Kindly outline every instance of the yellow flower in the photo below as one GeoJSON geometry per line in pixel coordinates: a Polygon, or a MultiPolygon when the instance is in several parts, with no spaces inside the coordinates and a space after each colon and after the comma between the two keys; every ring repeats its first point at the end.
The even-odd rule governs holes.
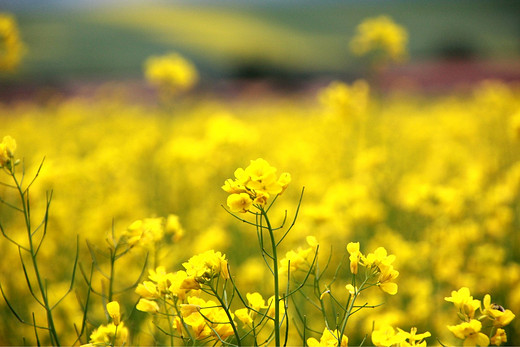
{"type": "Polygon", "coordinates": [[[369,86],[367,82],[363,80],[359,80],[354,82],[351,86],[339,81],[333,81],[326,87],[321,90],[318,97],[320,102],[327,107],[343,116],[356,116],[363,113],[367,107],[369,99],[369,86]]]}
{"type": "MultiPolygon", "coordinates": [[[[212,336],[224,339],[234,334],[234,332],[229,318],[223,308],[219,306],[214,302],[210,300],[206,301],[200,298],[194,297],[188,297],[188,305],[181,305],[181,314],[184,318],[184,322],[192,328],[196,339],[201,340],[206,338],[212,336]]],[[[234,316],[232,313],[231,315],[232,319],[234,316]]]]}
{"type": "Polygon", "coordinates": [[[253,321],[253,319],[252,319],[248,309],[247,308],[243,308],[235,311],[235,316],[245,325],[251,325],[253,321]]]}
{"type": "Polygon", "coordinates": [[[197,70],[193,64],[177,53],[171,53],[163,56],[154,56],[147,59],[145,63],[144,71],[146,80],[153,85],[168,93],[175,94],[181,91],[186,91],[192,88],[197,82],[199,78],[197,70]]]}
{"type": "Polygon", "coordinates": [[[121,317],[120,310],[120,306],[118,302],[114,301],[110,302],[105,306],[110,317],[112,318],[113,322],[116,326],[120,324],[121,317]]]}
{"type": "Polygon", "coordinates": [[[0,13],[0,71],[12,71],[18,66],[25,52],[25,46],[22,42],[19,33],[18,27],[14,17],[6,13],[0,13]]]}
{"type": "Polygon", "coordinates": [[[491,344],[498,346],[499,346],[504,343],[507,342],[507,336],[505,330],[501,328],[498,328],[494,336],[492,337],[491,338],[491,344]]]}
{"type": "Polygon", "coordinates": [[[349,293],[351,295],[355,295],[357,291],[357,290],[358,289],[351,284],[347,284],[345,287],[349,293]]]}
{"type": "Polygon", "coordinates": [[[111,323],[107,325],[102,325],[92,332],[90,336],[90,343],[95,345],[116,346],[121,346],[126,345],[128,338],[128,330],[122,322],[118,325],[111,323]]]}
{"type": "Polygon", "coordinates": [[[166,220],[165,228],[164,229],[165,233],[173,235],[173,239],[176,243],[177,242],[182,238],[184,234],[184,230],[181,225],[179,220],[179,216],[173,214],[169,214],[166,220]]]}
{"type": "MultiPolygon", "coordinates": [[[[275,297],[273,296],[271,296],[268,300],[268,304],[267,302],[268,309],[267,316],[272,317],[274,317],[275,313],[275,307],[274,302],[275,297]]],[[[285,313],[285,307],[283,301],[279,302],[278,301],[279,308],[279,312],[281,318],[285,313]]]]}
{"type": "Polygon", "coordinates": [[[483,314],[488,316],[493,322],[494,326],[498,327],[502,327],[508,325],[516,316],[508,309],[504,309],[503,307],[493,303],[491,303],[491,298],[489,294],[486,294],[483,300],[484,309],[483,314]]]}
{"type": "Polygon", "coordinates": [[[265,301],[261,294],[257,292],[253,292],[255,293],[248,293],[247,292],[246,297],[248,301],[248,304],[251,309],[255,311],[259,311],[261,309],[267,308],[266,304],[265,306],[265,301]]]}
{"type": "Polygon", "coordinates": [[[483,324],[479,321],[472,318],[469,322],[464,322],[458,325],[454,326],[448,326],[448,328],[456,337],[464,340],[463,345],[466,346],[488,346],[490,342],[489,338],[484,334],[480,332],[483,324]]]}
{"type": "Polygon", "coordinates": [[[398,277],[399,273],[398,271],[394,269],[392,265],[384,265],[382,262],[379,266],[380,272],[378,278],[377,284],[381,290],[391,295],[395,295],[398,290],[398,285],[392,281],[398,277]]]}
{"type": "MultiPolygon", "coordinates": [[[[4,166],[8,163],[10,163],[14,156],[14,153],[17,147],[16,142],[13,138],[9,136],[5,136],[0,144],[0,167],[4,166]]],[[[0,19],[1,21],[1,16],[0,19]]]]}
{"type": "Polygon", "coordinates": [[[227,199],[227,205],[232,212],[237,212],[244,213],[248,211],[250,211],[249,210],[253,204],[253,201],[248,193],[234,193],[230,195],[229,195],[227,199]]]}
{"type": "Polygon", "coordinates": [[[359,242],[350,242],[347,246],[347,250],[350,254],[349,258],[350,262],[350,269],[353,275],[358,273],[358,265],[360,260],[362,256],[361,252],[359,250],[360,245],[359,242]]]}
{"type": "Polygon", "coordinates": [[[398,332],[404,336],[406,336],[405,337],[407,341],[402,342],[400,346],[420,346],[422,347],[427,346],[426,341],[422,341],[426,338],[431,336],[431,332],[426,332],[419,334],[417,334],[417,329],[416,327],[412,327],[410,333],[406,332],[399,328],[397,328],[398,332]]]}
{"type": "Polygon", "coordinates": [[[224,255],[220,252],[215,252],[214,250],[210,250],[194,256],[189,259],[188,262],[183,263],[188,277],[193,277],[197,281],[202,283],[211,280],[211,279],[220,275],[225,279],[229,279],[228,263],[224,255]]]}
{"type": "Polygon", "coordinates": [[[266,160],[260,158],[250,161],[250,165],[245,169],[239,168],[234,171],[235,180],[227,179],[222,187],[223,190],[231,194],[227,200],[227,204],[231,211],[236,212],[248,212],[252,205],[259,206],[265,206],[269,198],[273,195],[279,195],[283,193],[291,181],[291,176],[287,173],[283,173],[278,177],[276,174],[277,169],[269,164],[266,160]]]}
{"type": "Polygon", "coordinates": [[[387,56],[391,60],[398,61],[403,59],[406,54],[406,47],[408,39],[408,35],[404,27],[397,24],[389,17],[384,15],[378,17],[368,18],[358,25],[356,34],[350,43],[350,47],[353,53],[361,56],[373,51],[378,50],[387,56]]]}
{"type": "Polygon", "coordinates": [[[334,347],[339,346],[344,347],[348,346],[348,336],[342,335],[341,339],[341,343],[338,343],[340,339],[339,337],[339,333],[337,330],[331,331],[327,328],[325,328],[319,342],[316,338],[311,338],[307,339],[307,345],[310,347],[317,347],[321,346],[334,347]]]}
{"type": "Polygon", "coordinates": [[[140,311],[145,312],[154,313],[159,311],[159,307],[156,301],[141,298],[136,306],[136,309],[140,311]]]}
{"type": "Polygon", "coordinates": [[[135,291],[138,294],[142,297],[149,299],[157,298],[160,297],[160,293],[158,291],[156,284],[151,281],[145,281],[142,283],[138,284],[138,285],[135,291]]]}
{"type": "Polygon", "coordinates": [[[470,318],[473,318],[476,310],[480,308],[481,305],[479,300],[474,299],[470,294],[470,290],[466,287],[462,287],[457,291],[452,291],[451,297],[445,297],[445,301],[452,302],[460,311],[460,312],[470,318]]]}
{"type": "Polygon", "coordinates": [[[385,347],[394,345],[398,345],[404,342],[407,337],[404,332],[398,331],[397,334],[393,327],[387,325],[373,331],[371,337],[372,341],[375,346],[385,346],[385,347]]]}

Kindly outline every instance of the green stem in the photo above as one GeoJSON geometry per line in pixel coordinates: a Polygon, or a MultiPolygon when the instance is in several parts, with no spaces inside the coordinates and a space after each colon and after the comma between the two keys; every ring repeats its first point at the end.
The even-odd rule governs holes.
{"type": "Polygon", "coordinates": [[[16,177],[14,169],[14,165],[12,165],[10,169],[10,173],[14,181],[21,200],[22,206],[29,243],[29,251],[40,291],[46,312],[51,343],[55,343],[58,347],[60,345],[58,336],[54,324],[52,314],[52,310],[49,304],[48,297],[46,293],[44,284],[40,274],[33,242],[28,199],[27,197],[28,191],[22,191],[22,188],[16,177]]]}
{"type": "Polygon", "coordinates": [[[215,296],[224,310],[228,318],[233,330],[235,336],[237,340],[237,346],[241,346],[241,342],[239,334],[236,326],[230,313],[229,307],[225,305],[224,301],[222,299],[218,294],[217,290],[215,289],[211,283],[208,284],[215,296]]]}
{"type": "Polygon", "coordinates": [[[272,227],[267,215],[266,211],[262,208],[260,208],[261,213],[265,220],[266,221],[272,246],[273,269],[274,281],[274,295],[275,315],[274,319],[275,339],[275,345],[280,347],[280,340],[281,342],[280,333],[280,323],[279,300],[279,287],[278,264],[277,249],[277,245],[272,227]]]}

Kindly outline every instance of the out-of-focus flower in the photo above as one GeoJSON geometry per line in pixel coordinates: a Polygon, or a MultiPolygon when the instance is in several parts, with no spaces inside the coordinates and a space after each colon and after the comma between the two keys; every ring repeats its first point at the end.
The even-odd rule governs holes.
{"type": "Polygon", "coordinates": [[[282,274],[287,273],[290,267],[290,272],[293,273],[299,269],[305,268],[305,265],[310,266],[310,256],[315,253],[318,243],[315,237],[309,235],[306,239],[309,247],[305,248],[299,247],[296,251],[292,250],[288,251],[283,259],[280,260],[280,264],[279,273],[282,274]]]}
{"type": "Polygon", "coordinates": [[[350,269],[353,275],[358,273],[358,265],[360,260],[362,256],[361,252],[359,250],[360,245],[359,242],[350,242],[347,246],[347,250],[350,254],[349,258],[350,262],[350,269]]]}
{"type": "Polygon", "coordinates": [[[388,56],[389,60],[399,61],[405,58],[406,54],[406,46],[408,42],[408,34],[404,27],[396,23],[388,16],[383,15],[378,17],[368,18],[358,25],[356,34],[350,43],[350,48],[354,54],[361,56],[373,51],[379,51],[388,56]]]}
{"type": "Polygon", "coordinates": [[[307,338],[307,345],[310,347],[317,347],[321,346],[334,347],[339,346],[344,347],[348,346],[348,336],[342,335],[340,344],[339,342],[340,340],[339,333],[337,330],[331,331],[327,328],[325,328],[319,341],[315,338],[307,338]]]}
{"type": "Polygon", "coordinates": [[[192,88],[197,82],[199,78],[198,73],[194,65],[189,61],[176,52],[161,56],[152,56],[146,60],[144,70],[146,80],[151,84],[163,91],[169,94],[176,94],[182,91],[186,91],[192,88]]]}
{"type": "Polygon", "coordinates": [[[25,46],[22,42],[19,33],[18,27],[14,17],[6,13],[0,13],[0,71],[12,71],[17,68],[25,52],[25,46]]]}
{"type": "Polygon", "coordinates": [[[372,343],[376,346],[384,346],[386,347],[394,345],[398,345],[404,342],[407,337],[405,332],[399,331],[396,333],[395,329],[392,326],[386,325],[374,330],[371,335],[372,343]]]}
{"type": "Polygon", "coordinates": [[[320,91],[318,97],[320,102],[325,106],[343,116],[357,116],[361,114],[366,110],[369,100],[370,88],[367,82],[363,80],[356,80],[351,86],[339,81],[333,81],[326,87],[320,91]]]}
{"type": "Polygon", "coordinates": [[[159,311],[159,307],[156,301],[141,298],[136,306],[136,309],[140,311],[145,312],[154,313],[159,311]]]}
{"type": "Polygon", "coordinates": [[[0,144],[0,167],[2,167],[9,163],[10,163],[14,156],[14,153],[17,147],[16,142],[11,136],[5,136],[0,144]]]}
{"type": "Polygon", "coordinates": [[[481,322],[475,319],[472,319],[468,322],[464,322],[460,324],[453,326],[448,326],[448,328],[456,337],[464,340],[463,345],[466,346],[488,346],[490,342],[489,337],[481,332],[482,324],[481,322]]]}
{"type": "Polygon", "coordinates": [[[122,346],[127,344],[129,332],[122,321],[118,326],[113,323],[106,325],[102,325],[92,332],[90,336],[90,343],[94,345],[101,346],[122,346]]]}
{"type": "Polygon", "coordinates": [[[507,342],[507,335],[504,329],[500,328],[498,328],[496,332],[491,338],[491,344],[494,345],[499,346],[506,342],[507,342]]]}

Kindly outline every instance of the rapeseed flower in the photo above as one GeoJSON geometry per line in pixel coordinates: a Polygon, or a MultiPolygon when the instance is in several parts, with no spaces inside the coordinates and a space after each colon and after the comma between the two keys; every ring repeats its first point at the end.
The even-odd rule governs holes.
{"type": "Polygon", "coordinates": [[[368,18],[358,25],[356,34],[350,43],[350,48],[354,54],[361,56],[373,51],[379,51],[387,56],[390,60],[399,61],[403,59],[406,55],[406,46],[408,42],[408,34],[404,27],[396,23],[388,16],[383,15],[378,17],[368,18]]]}
{"type": "Polygon", "coordinates": [[[317,347],[321,346],[330,347],[334,347],[339,346],[344,347],[348,346],[348,336],[342,335],[340,343],[339,332],[336,330],[332,331],[327,328],[324,328],[322,335],[319,341],[315,338],[312,337],[307,339],[307,345],[310,347],[317,347]]]}
{"type": "Polygon", "coordinates": [[[282,173],[279,177],[276,174],[277,169],[269,164],[266,160],[260,158],[255,160],[251,160],[250,164],[246,169],[240,168],[236,169],[234,173],[235,179],[227,179],[221,189],[231,194],[227,200],[227,204],[232,212],[248,212],[252,206],[256,206],[261,207],[265,206],[269,198],[283,193],[291,181],[291,177],[289,173],[282,173]]]}
{"type": "Polygon", "coordinates": [[[483,308],[482,313],[492,319],[495,327],[503,327],[507,325],[515,318],[515,314],[509,309],[505,309],[501,306],[493,303],[491,303],[491,298],[489,294],[485,294],[483,301],[484,310],[483,308]]]}
{"type": "Polygon", "coordinates": [[[109,302],[106,306],[107,311],[110,317],[111,317],[115,326],[119,325],[121,321],[120,306],[118,302],[116,301],[111,301],[113,302],[109,302]]]}
{"type": "Polygon", "coordinates": [[[152,56],[146,60],[144,70],[145,77],[148,82],[163,91],[169,94],[176,94],[183,91],[186,91],[194,87],[199,78],[198,73],[194,65],[189,61],[176,52],[161,56],[152,56]]]}
{"type": "Polygon", "coordinates": [[[129,335],[128,328],[124,326],[122,321],[118,326],[113,323],[106,325],[102,325],[92,332],[90,336],[90,344],[97,346],[122,346],[127,344],[129,335]]]}
{"type": "Polygon", "coordinates": [[[452,302],[455,306],[461,313],[469,318],[473,318],[476,310],[480,308],[481,304],[479,300],[473,298],[470,294],[470,290],[466,287],[462,287],[457,291],[452,291],[451,297],[445,297],[445,301],[452,302]]]}
{"type": "Polygon", "coordinates": [[[507,342],[507,335],[504,329],[500,328],[498,328],[495,334],[492,336],[490,341],[492,345],[499,346],[506,342],[507,342]]]}
{"type": "Polygon", "coordinates": [[[220,276],[225,279],[229,279],[228,264],[225,256],[220,252],[215,252],[214,250],[210,250],[194,256],[189,259],[188,262],[183,263],[187,276],[194,278],[197,282],[204,283],[211,280],[215,277],[220,276]]]}
{"type": "Polygon", "coordinates": [[[400,331],[396,332],[392,326],[386,325],[374,330],[371,335],[372,343],[376,346],[383,346],[388,347],[394,345],[399,345],[403,343],[407,339],[407,335],[404,331],[400,331]]]}
{"type": "Polygon", "coordinates": [[[21,40],[16,20],[10,14],[4,13],[0,13],[0,71],[11,71],[17,68],[25,52],[25,47],[21,40]]]}
{"type": "Polygon", "coordinates": [[[0,167],[1,167],[5,166],[11,162],[14,157],[14,153],[17,147],[16,142],[11,136],[5,136],[0,144],[0,167]]]}
{"type": "Polygon", "coordinates": [[[468,322],[464,322],[460,324],[453,326],[448,326],[448,328],[457,338],[465,340],[463,341],[464,346],[489,346],[490,340],[488,336],[481,332],[482,324],[479,320],[472,319],[468,322]]]}

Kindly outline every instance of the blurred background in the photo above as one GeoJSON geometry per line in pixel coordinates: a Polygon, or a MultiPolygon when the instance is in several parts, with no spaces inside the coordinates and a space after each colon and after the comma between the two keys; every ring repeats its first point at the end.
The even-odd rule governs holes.
{"type": "Polygon", "coordinates": [[[363,18],[386,14],[409,31],[409,56],[406,62],[385,70],[378,78],[381,87],[403,86],[432,90],[443,89],[488,78],[494,78],[507,81],[520,80],[520,2],[499,0],[428,1],[424,0],[402,1],[291,0],[147,1],[109,1],[23,0],[15,1],[1,0],[0,10],[12,13],[17,19],[27,51],[19,71],[1,78],[3,98],[19,95],[43,85],[72,91],[112,80],[135,82],[137,88],[142,82],[143,63],[148,56],[177,51],[192,61],[199,70],[202,78],[199,88],[226,89],[221,81],[268,81],[269,85],[301,90],[322,79],[351,79],[362,77],[366,70],[364,57],[355,57],[349,51],[349,42],[363,18]]]}

